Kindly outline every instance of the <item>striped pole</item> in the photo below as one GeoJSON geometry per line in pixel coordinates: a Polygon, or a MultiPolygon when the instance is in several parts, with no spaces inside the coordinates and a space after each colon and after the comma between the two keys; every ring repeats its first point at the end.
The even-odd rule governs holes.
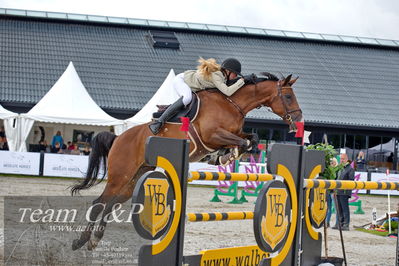
{"type": "Polygon", "coordinates": [[[234,173],[212,172],[190,172],[188,182],[190,182],[194,180],[201,180],[228,181],[260,181],[260,182],[272,180],[274,179],[274,176],[270,174],[266,174],[246,173],[234,173]]]}
{"type": "Polygon", "coordinates": [[[331,189],[352,190],[356,189],[377,190],[399,190],[399,182],[385,182],[363,181],[355,181],[345,180],[341,181],[337,180],[305,179],[304,182],[304,188],[320,188],[331,189]]]}
{"type": "Polygon", "coordinates": [[[237,212],[217,212],[195,213],[187,213],[188,221],[193,222],[210,221],[214,221],[235,220],[249,220],[253,219],[254,213],[253,211],[239,211],[237,212]]]}

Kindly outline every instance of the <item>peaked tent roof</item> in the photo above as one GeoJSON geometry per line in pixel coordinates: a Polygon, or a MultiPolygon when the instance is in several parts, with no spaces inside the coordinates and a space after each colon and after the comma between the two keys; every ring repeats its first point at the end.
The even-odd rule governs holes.
{"type": "Polygon", "coordinates": [[[81,81],[76,71],[72,62],[70,62],[66,70],[50,90],[46,94],[27,114],[22,114],[23,117],[32,119],[37,121],[58,123],[96,125],[101,126],[121,124],[123,122],[112,117],[103,111],[94,101],[88,93],[81,81]]]}
{"type": "Polygon", "coordinates": [[[18,116],[18,114],[10,111],[6,109],[2,106],[0,104],[0,119],[5,119],[14,118],[18,116]]]}
{"type": "Polygon", "coordinates": [[[140,124],[146,123],[150,121],[153,113],[157,111],[156,105],[164,105],[171,104],[178,99],[178,95],[173,87],[173,80],[175,76],[174,70],[172,68],[168,75],[160,87],[151,99],[147,103],[137,114],[130,118],[126,120],[127,126],[130,127],[140,124]]]}

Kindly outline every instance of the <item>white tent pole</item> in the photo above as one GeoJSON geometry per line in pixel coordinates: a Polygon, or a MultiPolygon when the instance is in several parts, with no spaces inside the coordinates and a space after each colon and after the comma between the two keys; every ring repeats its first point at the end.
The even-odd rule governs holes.
{"type": "Polygon", "coordinates": [[[18,129],[19,122],[19,118],[17,117],[13,118],[4,119],[4,123],[5,134],[7,139],[8,145],[10,151],[16,151],[18,147],[19,135],[19,127],[18,129]],[[15,128],[14,125],[14,119],[15,121],[15,128]]]}
{"type": "Polygon", "coordinates": [[[19,144],[17,152],[18,151],[25,152],[27,151],[26,144],[26,140],[33,126],[34,122],[34,120],[27,118],[26,118],[22,116],[20,119],[19,134],[20,139],[19,140],[19,144]]]}

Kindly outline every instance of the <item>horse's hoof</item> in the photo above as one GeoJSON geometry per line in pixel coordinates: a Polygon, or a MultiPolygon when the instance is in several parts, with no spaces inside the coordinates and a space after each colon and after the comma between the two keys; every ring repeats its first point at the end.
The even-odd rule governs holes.
{"type": "Polygon", "coordinates": [[[237,147],[235,147],[233,151],[233,156],[231,157],[235,158],[233,160],[238,158],[239,156],[239,151],[237,147]]]}
{"type": "Polygon", "coordinates": [[[79,240],[81,239],[74,239],[72,243],[72,250],[74,251],[81,248],[84,244],[85,243],[81,243],[83,242],[79,240]]]}
{"type": "Polygon", "coordinates": [[[252,150],[253,148],[252,142],[251,141],[247,139],[246,142],[247,140],[247,145],[246,143],[247,147],[247,150],[248,152],[252,150]]]}
{"type": "Polygon", "coordinates": [[[98,243],[93,240],[89,240],[87,248],[90,252],[91,251],[95,249],[97,247],[98,243]]]}
{"type": "Polygon", "coordinates": [[[95,237],[91,239],[90,239],[88,243],[88,250],[92,251],[93,250],[97,247],[99,242],[100,242],[100,239],[96,237],[95,237]]]}

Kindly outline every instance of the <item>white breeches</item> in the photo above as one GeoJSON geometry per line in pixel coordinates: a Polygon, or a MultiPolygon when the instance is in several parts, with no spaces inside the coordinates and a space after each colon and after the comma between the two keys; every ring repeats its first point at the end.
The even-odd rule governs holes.
{"type": "Polygon", "coordinates": [[[183,96],[183,104],[186,106],[191,102],[192,98],[192,91],[190,87],[185,83],[184,78],[184,73],[180,73],[174,78],[173,83],[174,88],[179,96],[179,97],[183,96]]]}

